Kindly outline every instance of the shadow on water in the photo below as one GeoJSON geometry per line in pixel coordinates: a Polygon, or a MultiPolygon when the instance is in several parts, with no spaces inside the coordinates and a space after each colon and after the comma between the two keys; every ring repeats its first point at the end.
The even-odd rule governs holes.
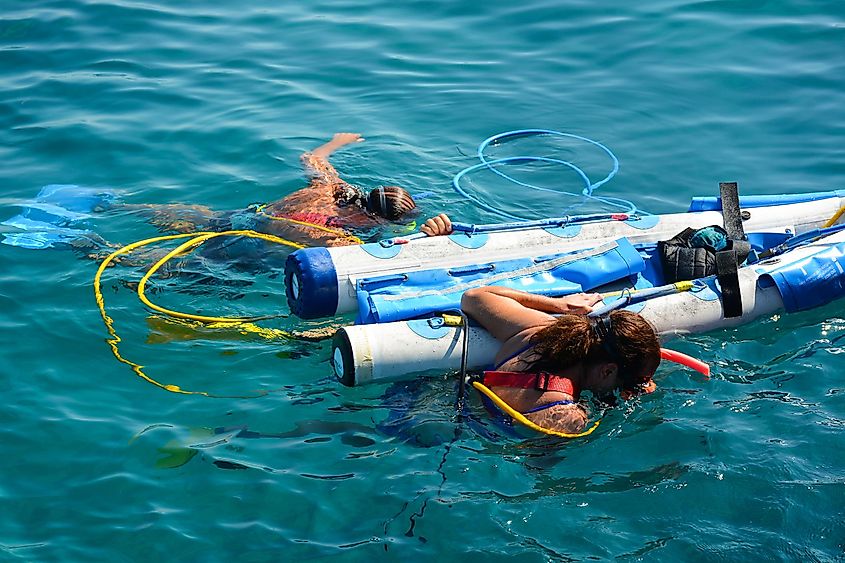
{"type": "Polygon", "coordinates": [[[372,426],[349,422],[314,420],[296,421],[293,430],[276,433],[265,433],[252,430],[245,426],[239,426],[208,428],[180,428],[167,424],[156,424],[143,429],[130,440],[131,444],[152,433],[160,436],[150,439],[153,443],[146,447],[154,449],[156,453],[155,467],[159,469],[171,469],[183,466],[202,453],[204,458],[220,469],[258,469],[270,472],[276,472],[271,468],[247,463],[242,460],[222,459],[217,448],[221,447],[236,452],[242,450],[242,446],[237,445],[237,440],[299,440],[305,444],[311,444],[329,442],[336,439],[342,444],[350,448],[369,448],[375,445],[379,438],[372,426]]]}
{"type": "Polygon", "coordinates": [[[575,493],[619,493],[641,488],[655,486],[667,481],[675,481],[691,471],[689,466],[676,462],[672,462],[641,470],[625,473],[610,473],[598,471],[594,472],[588,477],[580,477],[576,478],[555,476],[539,471],[534,472],[535,481],[532,492],[509,496],[496,491],[488,491],[481,493],[462,493],[466,499],[483,498],[518,504],[529,501],[538,501],[551,496],[575,493]]]}

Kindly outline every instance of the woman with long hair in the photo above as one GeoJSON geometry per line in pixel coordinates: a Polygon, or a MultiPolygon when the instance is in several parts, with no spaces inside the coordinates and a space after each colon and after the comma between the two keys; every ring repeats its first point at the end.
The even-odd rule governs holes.
{"type": "Polygon", "coordinates": [[[494,368],[484,374],[484,383],[508,405],[542,428],[567,433],[581,432],[587,423],[588,413],[579,402],[581,391],[589,391],[600,398],[609,396],[618,391],[628,395],[652,390],[652,378],[660,362],[660,343],[653,328],[641,315],[621,309],[596,318],[586,316],[601,299],[599,294],[578,294],[555,298],[531,294],[503,287],[489,286],[469,290],[463,295],[462,306],[465,313],[483,326],[502,344],[496,356],[494,368]]]}

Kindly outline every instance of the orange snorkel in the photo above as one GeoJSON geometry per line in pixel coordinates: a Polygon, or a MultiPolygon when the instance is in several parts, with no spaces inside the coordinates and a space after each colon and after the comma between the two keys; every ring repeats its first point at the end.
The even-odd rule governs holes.
{"type": "MultiPolygon", "coordinates": [[[[664,348],[660,348],[660,356],[662,360],[667,360],[684,366],[699,372],[709,379],[710,373],[710,368],[709,364],[685,354],[677,351],[664,348]]],[[[632,398],[637,394],[650,394],[657,390],[657,384],[651,379],[648,383],[644,384],[638,392],[633,392],[629,390],[623,390],[621,395],[624,400],[628,400],[632,398]]]]}
{"type": "Polygon", "coordinates": [[[710,367],[707,363],[677,351],[664,348],[660,348],[660,353],[661,359],[671,361],[697,371],[706,377],[710,377],[710,367]]]}

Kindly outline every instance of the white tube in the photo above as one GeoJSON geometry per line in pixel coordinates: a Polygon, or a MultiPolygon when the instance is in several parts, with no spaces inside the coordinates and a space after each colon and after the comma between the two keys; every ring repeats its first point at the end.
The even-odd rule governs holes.
{"type": "MultiPolygon", "coordinates": [[[[436,338],[423,336],[411,329],[408,321],[380,324],[352,326],[341,329],[335,337],[332,350],[335,375],[347,386],[401,379],[430,372],[443,373],[459,369],[462,355],[462,327],[444,327],[438,330],[436,338]]],[[[740,284],[743,306],[743,317],[724,319],[721,299],[703,300],[688,291],[650,299],[639,313],[651,323],[663,341],[677,335],[703,332],[747,323],[761,316],[773,313],[784,306],[776,286],[760,288],[757,283],[760,274],[749,268],[740,271],[740,284]]],[[[479,370],[491,365],[501,344],[480,327],[470,327],[467,366],[471,370],[479,370]]]]}

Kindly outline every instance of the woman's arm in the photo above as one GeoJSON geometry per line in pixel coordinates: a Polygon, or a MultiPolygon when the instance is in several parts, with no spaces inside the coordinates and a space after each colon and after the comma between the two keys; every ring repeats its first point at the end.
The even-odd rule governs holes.
{"type": "Polygon", "coordinates": [[[330,141],[318,147],[310,153],[317,157],[326,159],[337,149],[349,144],[357,142],[363,142],[364,138],[359,133],[336,133],[330,141]]]}
{"type": "Polygon", "coordinates": [[[310,184],[302,190],[318,191],[330,196],[337,200],[346,195],[349,190],[355,189],[344,181],[329,160],[330,155],[338,149],[349,144],[363,141],[362,135],[355,133],[336,133],[330,141],[309,152],[304,153],[301,157],[303,165],[310,177],[310,184]]]}
{"type": "Polygon", "coordinates": [[[592,306],[602,300],[601,296],[595,293],[591,294],[580,293],[557,298],[553,298],[497,286],[488,286],[469,290],[463,294],[461,305],[464,312],[478,322],[498,340],[504,342],[526,329],[547,324],[553,320],[552,314],[572,313],[577,314],[585,314],[592,310],[592,306]]]}

